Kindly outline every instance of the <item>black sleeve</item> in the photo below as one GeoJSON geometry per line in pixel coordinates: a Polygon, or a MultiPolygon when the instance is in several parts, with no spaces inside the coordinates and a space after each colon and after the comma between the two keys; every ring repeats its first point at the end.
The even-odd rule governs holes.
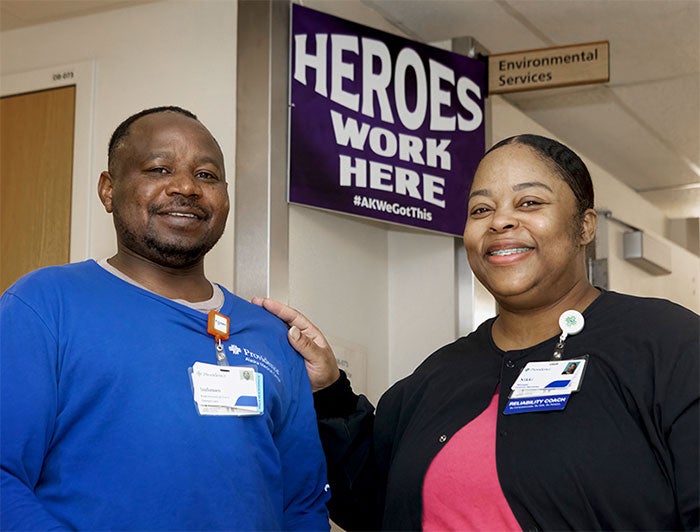
{"type": "Polygon", "coordinates": [[[332,385],[313,394],[320,435],[327,463],[331,496],[328,506],[332,520],[346,530],[379,530],[381,525],[384,491],[386,483],[375,459],[373,435],[374,425],[374,407],[365,397],[354,393],[345,373],[341,371],[341,378],[332,385]]]}
{"type": "Polygon", "coordinates": [[[694,314],[684,324],[679,316],[666,328],[670,333],[667,338],[662,339],[659,352],[663,354],[663,363],[657,365],[665,369],[657,375],[657,385],[662,391],[659,395],[659,411],[662,422],[662,427],[673,462],[676,497],[682,524],[684,530],[700,530],[700,389],[698,383],[700,372],[700,319],[694,314]],[[682,338],[676,354],[671,351],[672,347],[682,338]],[[671,325],[681,325],[675,332],[671,325]]]}

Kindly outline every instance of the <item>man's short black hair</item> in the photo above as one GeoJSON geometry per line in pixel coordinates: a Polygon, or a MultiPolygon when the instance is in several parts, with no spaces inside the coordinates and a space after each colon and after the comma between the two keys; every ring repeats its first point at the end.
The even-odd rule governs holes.
{"type": "Polygon", "coordinates": [[[114,152],[122,140],[128,135],[130,127],[134,122],[143,117],[151,114],[163,112],[176,112],[193,119],[198,120],[197,116],[191,112],[178,106],[161,106],[143,110],[125,119],[114,131],[110,139],[108,147],[108,168],[111,168],[111,163],[113,158],[114,152]]]}

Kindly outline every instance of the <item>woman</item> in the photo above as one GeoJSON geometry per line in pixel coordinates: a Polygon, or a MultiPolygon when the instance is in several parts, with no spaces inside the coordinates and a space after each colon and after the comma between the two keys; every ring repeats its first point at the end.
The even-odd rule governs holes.
{"type": "Polygon", "coordinates": [[[331,485],[331,517],[347,529],[503,530],[528,529],[564,529],[669,530],[698,528],[698,324],[697,314],[665,300],[633,297],[599,289],[588,283],[585,267],[585,248],[594,238],[596,226],[592,183],[587,169],[578,156],[555,140],[524,134],[499,142],[484,156],[476,172],[470,194],[464,242],[472,271],[498,302],[498,314],[469,335],[432,353],[411,375],[392,386],[380,400],[375,414],[366,398],[354,394],[321,333],[303,315],[273,300],[256,300],[290,324],[290,342],[304,356],[312,384],[331,485]],[[540,384],[532,373],[552,365],[559,378],[540,384]],[[571,377],[561,375],[573,359],[578,366],[571,377]]]}

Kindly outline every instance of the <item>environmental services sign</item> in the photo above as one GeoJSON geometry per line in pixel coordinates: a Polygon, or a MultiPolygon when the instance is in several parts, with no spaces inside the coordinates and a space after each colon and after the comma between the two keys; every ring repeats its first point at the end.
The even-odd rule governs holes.
{"type": "Polygon", "coordinates": [[[487,82],[485,62],[405,39],[294,4],[292,8],[292,31],[290,81],[289,201],[305,205],[456,235],[462,234],[466,217],[467,195],[474,172],[485,148],[484,109],[487,82]]]}
{"type": "Polygon", "coordinates": [[[489,94],[495,94],[580,85],[605,82],[609,81],[609,41],[595,42],[500,54],[489,55],[489,94]]]}

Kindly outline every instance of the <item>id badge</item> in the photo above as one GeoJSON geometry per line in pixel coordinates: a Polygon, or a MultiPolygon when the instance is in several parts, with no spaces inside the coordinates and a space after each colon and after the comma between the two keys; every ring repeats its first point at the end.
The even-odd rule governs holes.
{"type": "Polygon", "coordinates": [[[512,390],[503,413],[507,415],[523,413],[562,410],[566,407],[571,394],[580,389],[588,358],[585,356],[577,359],[530,362],[523,369],[511,388],[512,390]]]}
{"type": "Polygon", "coordinates": [[[259,415],[264,411],[263,376],[252,367],[222,366],[197,362],[189,369],[193,397],[200,415],[229,415],[236,416],[259,415]]]}

